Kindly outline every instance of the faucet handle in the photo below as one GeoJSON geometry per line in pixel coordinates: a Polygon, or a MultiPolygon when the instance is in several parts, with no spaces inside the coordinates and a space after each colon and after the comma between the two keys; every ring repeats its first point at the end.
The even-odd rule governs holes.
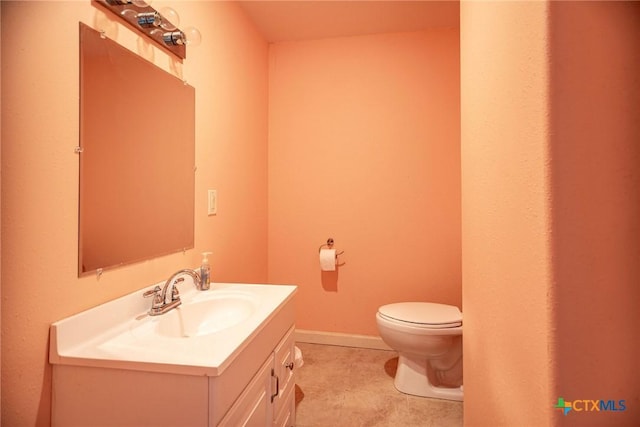
{"type": "Polygon", "coordinates": [[[150,297],[157,295],[159,295],[162,290],[160,287],[161,286],[156,285],[153,289],[148,290],[143,293],[143,297],[147,298],[150,297]]]}
{"type": "Polygon", "coordinates": [[[171,300],[174,301],[180,299],[179,295],[179,291],[177,287],[174,283],[173,289],[172,287],[172,291],[171,300]]]}
{"type": "Polygon", "coordinates": [[[184,282],[184,277],[178,277],[173,283],[171,297],[171,301],[174,301],[180,299],[179,294],[179,290],[176,284],[184,282]]]}
{"type": "Polygon", "coordinates": [[[154,288],[143,293],[143,297],[147,298],[149,297],[153,297],[152,306],[152,308],[156,308],[162,305],[164,301],[163,302],[161,294],[162,290],[157,284],[154,288]]]}

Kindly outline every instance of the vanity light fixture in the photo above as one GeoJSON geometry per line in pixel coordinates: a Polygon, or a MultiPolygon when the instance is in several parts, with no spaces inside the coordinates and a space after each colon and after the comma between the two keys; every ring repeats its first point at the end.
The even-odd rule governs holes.
{"type": "Polygon", "coordinates": [[[197,46],[201,41],[201,33],[194,27],[188,27],[183,31],[178,28],[180,17],[174,9],[167,7],[157,10],[149,5],[150,1],[138,0],[93,0],[94,4],[98,5],[122,18],[132,29],[146,36],[164,50],[173,54],[182,60],[186,58],[186,45],[197,46]]]}

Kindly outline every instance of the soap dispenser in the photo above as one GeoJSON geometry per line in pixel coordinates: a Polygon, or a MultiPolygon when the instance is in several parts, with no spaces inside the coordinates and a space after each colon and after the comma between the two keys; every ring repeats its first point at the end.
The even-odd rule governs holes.
{"type": "Polygon", "coordinates": [[[210,289],[210,278],[211,268],[209,263],[208,256],[212,254],[212,252],[203,252],[202,255],[203,257],[200,268],[201,284],[201,289],[206,290],[210,289]]]}

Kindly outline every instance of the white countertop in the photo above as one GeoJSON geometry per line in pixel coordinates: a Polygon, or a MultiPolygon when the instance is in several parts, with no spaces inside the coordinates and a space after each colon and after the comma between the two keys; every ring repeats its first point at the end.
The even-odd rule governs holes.
{"type": "Polygon", "coordinates": [[[219,376],[285,304],[291,302],[297,286],[287,285],[212,283],[209,291],[197,291],[189,278],[185,276],[185,281],[178,285],[184,305],[191,300],[202,298],[207,293],[236,291],[251,294],[257,302],[255,309],[247,319],[238,324],[205,336],[183,337],[168,337],[153,333],[154,323],[160,321],[162,316],[148,316],[151,300],[141,297],[145,290],[141,290],[53,323],[50,330],[50,350],[49,359],[52,364],[114,368],[193,375],[219,376]]]}

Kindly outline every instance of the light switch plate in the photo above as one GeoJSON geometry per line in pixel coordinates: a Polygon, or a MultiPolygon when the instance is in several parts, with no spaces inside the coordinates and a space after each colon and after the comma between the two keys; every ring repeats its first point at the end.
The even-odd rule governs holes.
{"type": "Polygon", "coordinates": [[[208,190],[208,214],[209,216],[218,214],[217,213],[217,190],[208,190]]]}

